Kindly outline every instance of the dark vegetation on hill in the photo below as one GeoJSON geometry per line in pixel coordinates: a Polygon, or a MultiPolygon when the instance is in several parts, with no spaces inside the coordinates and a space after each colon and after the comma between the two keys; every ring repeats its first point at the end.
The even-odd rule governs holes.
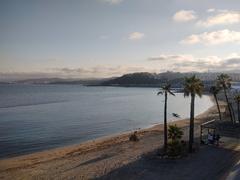
{"type": "MultiPolygon", "coordinates": [[[[141,87],[157,87],[167,82],[172,84],[173,88],[181,88],[184,81],[185,77],[189,77],[195,74],[199,78],[203,81],[206,87],[210,86],[216,78],[220,73],[188,73],[170,72],[160,73],[158,74],[154,73],[142,72],[140,73],[136,73],[128,74],[109,80],[103,82],[99,85],[108,86],[114,86],[141,87]]],[[[234,74],[229,74],[232,78],[233,81],[240,81],[240,73],[232,73],[234,74]]]]}
{"type": "Polygon", "coordinates": [[[132,74],[127,74],[117,78],[103,82],[101,85],[106,86],[127,86],[132,87],[130,86],[149,87],[156,87],[166,82],[170,82],[172,84],[176,87],[179,87],[180,85],[184,80],[184,78],[182,77],[178,78],[180,77],[171,78],[173,77],[158,77],[157,74],[145,73],[134,73],[132,74]]]}

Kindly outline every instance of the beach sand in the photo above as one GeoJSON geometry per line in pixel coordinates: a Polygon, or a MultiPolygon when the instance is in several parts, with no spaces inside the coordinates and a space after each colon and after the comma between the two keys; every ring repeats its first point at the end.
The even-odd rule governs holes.
{"type": "MultiPolygon", "coordinates": [[[[163,143],[163,125],[160,124],[150,128],[139,130],[137,134],[140,139],[138,142],[129,142],[129,136],[132,132],[125,133],[102,138],[86,142],[81,144],[35,153],[7,159],[0,160],[0,179],[68,179],[91,179],[101,177],[108,179],[108,176],[104,176],[111,172],[113,172],[129,164],[136,162],[146,155],[159,149],[163,143]]],[[[204,122],[211,120],[218,117],[216,106],[215,105],[202,114],[196,117],[195,122],[195,136],[199,138],[199,125],[204,122]]],[[[189,120],[185,119],[169,123],[170,124],[175,124],[183,129],[184,133],[184,140],[188,140],[188,132],[189,120]]]]}

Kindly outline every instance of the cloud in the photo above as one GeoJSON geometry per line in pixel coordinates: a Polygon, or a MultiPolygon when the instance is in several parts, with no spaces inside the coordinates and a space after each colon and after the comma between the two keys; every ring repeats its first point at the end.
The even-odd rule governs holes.
{"type": "Polygon", "coordinates": [[[124,1],[122,0],[99,0],[105,3],[111,4],[115,5],[113,4],[118,4],[124,1]]]}
{"type": "Polygon", "coordinates": [[[191,21],[197,19],[197,17],[195,11],[191,10],[182,10],[177,12],[176,12],[173,17],[173,20],[177,22],[186,22],[191,21]]]}
{"type": "Polygon", "coordinates": [[[209,8],[211,9],[207,9],[207,12],[212,13],[210,12],[214,12],[217,11],[213,8],[209,8]]]}
{"type": "Polygon", "coordinates": [[[188,44],[196,44],[201,43],[207,45],[214,45],[226,43],[240,43],[240,31],[233,31],[226,29],[217,31],[209,32],[205,32],[201,34],[194,34],[187,37],[179,43],[188,44]]]}
{"type": "MultiPolygon", "coordinates": [[[[213,16],[208,17],[206,20],[201,20],[197,22],[197,25],[207,27],[218,25],[226,25],[240,23],[240,11],[236,11],[222,10],[218,10],[219,13],[213,16]]],[[[213,9],[209,9],[208,11],[209,12],[214,12],[213,9]]]]}
{"type": "MultiPolygon", "coordinates": [[[[200,72],[204,72],[209,70],[211,71],[218,72],[231,71],[235,71],[240,68],[240,55],[236,54],[230,55],[224,58],[221,58],[217,56],[197,57],[187,54],[161,54],[161,55],[154,57],[147,58],[149,62],[160,63],[161,66],[165,65],[167,68],[167,70],[183,72],[195,71],[200,72]]],[[[154,65],[157,66],[156,64],[154,65]]]]}
{"type": "Polygon", "coordinates": [[[139,40],[145,37],[145,34],[144,33],[136,32],[132,32],[134,33],[129,34],[128,39],[131,40],[139,40]]]}
{"type": "Polygon", "coordinates": [[[150,61],[164,61],[168,60],[166,61],[171,60],[177,61],[186,60],[192,60],[193,58],[193,56],[191,55],[185,54],[181,55],[180,53],[180,55],[176,54],[178,55],[174,54],[162,54],[156,57],[151,57],[147,59],[150,61]]]}
{"type": "Polygon", "coordinates": [[[236,58],[233,58],[229,59],[225,62],[222,64],[225,66],[238,66],[239,68],[240,62],[240,57],[236,58]]]}
{"type": "Polygon", "coordinates": [[[192,71],[200,72],[204,72],[208,71],[215,72],[239,72],[240,66],[240,54],[234,53],[224,58],[221,58],[217,56],[197,57],[190,54],[160,54],[159,56],[151,57],[144,64],[132,65],[120,65],[116,66],[106,65],[100,65],[88,67],[84,67],[72,68],[67,67],[50,69],[44,72],[0,72],[0,81],[13,80],[29,79],[44,78],[82,78],[80,79],[89,78],[96,78],[111,77],[120,76],[124,74],[138,72],[147,72],[158,73],[167,71],[188,72],[194,72],[192,71]]]}
{"type": "Polygon", "coordinates": [[[123,65],[116,66],[104,65],[99,65],[97,66],[81,68],[57,68],[52,70],[54,71],[52,72],[57,73],[64,77],[80,77],[84,78],[97,77],[112,77],[122,75],[127,73],[140,72],[146,71],[147,72],[156,72],[156,70],[155,68],[145,67],[142,65],[131,65],[127,66],[123,65]]]}
{"type": "Polygon", "coordinates": [[[33,79],[44,78],[78,78],[82,79],[87,78],[103,78],[120,76],[124,74],[138,72],[159,72],[159,69],[158,69],[154,67],[147,67],[144,65],[120,65],[116,66],[104,65],[99,65],[95,66],[89,67],[69,68],[67,67],[62,68],[58,68],[48,69],[48,71],[44,72],[0,72],[0,81],[13,80],[33,79]]]}

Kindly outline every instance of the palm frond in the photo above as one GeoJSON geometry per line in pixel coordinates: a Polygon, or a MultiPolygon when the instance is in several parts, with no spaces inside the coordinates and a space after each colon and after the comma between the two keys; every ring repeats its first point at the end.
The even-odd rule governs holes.
{"type": "Polygon", "coordinates": [[[226,74],[221,74],[218,76],[217,77],[216,81],[217,79],[217,85],[222,88],[226,89],[230,89],[231,87],[231,82],[232,80],[230,76],[226,74]]]}
{"type": "Polygon", "coordinates": [[[220,92],[221,88],[217,86],[211,86],[209,90],[210,93],[214,95],[216,95],[220,92]]]}
{"type": "Polygon", "coordinates": [[[175,96],[175,95],[171,90],[171,85],[172,84],[168,83],[162,86],[161,87],[161,88],[157,94],[160,95],[164,94],[165,93],[169,93],[171,95],[175,96]]]}
{"type": "Polygon", "coordinates": [[[240,94],[234,96],[234,100],[237,102],[240,102],[240,94]]]}
{"type": "Polygon", "coordinates": [[[190,77],[186,77],[184,83],[184,97],[189,96],[190,94],[199,95],[197,96],[201,97],[203,92],[204,86],[203,82],[198,78],[194,75],[190,77]]]}
{"type": "Polygon", "coordinates": [[[176,95],[171,91],[168,91],[168,93],[174,96],[176,95]]]}

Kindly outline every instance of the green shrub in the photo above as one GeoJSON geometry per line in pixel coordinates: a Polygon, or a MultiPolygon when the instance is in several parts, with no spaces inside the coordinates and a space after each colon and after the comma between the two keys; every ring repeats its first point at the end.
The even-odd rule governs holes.
{"type": "Polygon", "coordinates": [[[168,137],[169,139],[167,151],[168,156],[173,157],[179,156],[183,153],[184,149],[185,143],[184,141],[181,141],[182,135],[183,137],[183,132],[180,128],[175,125],[170,125],[168,129],[168,137]]]}
{"type": "Polygon", "coordinates": [[[168,147],[167,152],[168,156],[173,157],[180,156],[182,154],[183,150],[183,144],[179,141],[173,141],[168,143],[168,147]]]}
{"type": "Polygon", "coordinates": [[[180,128],[175,125],[169,125],[168,130],[168,138],[173,141],[177,141],[181,140],[183,133],[183,132],[180,128]]]}

